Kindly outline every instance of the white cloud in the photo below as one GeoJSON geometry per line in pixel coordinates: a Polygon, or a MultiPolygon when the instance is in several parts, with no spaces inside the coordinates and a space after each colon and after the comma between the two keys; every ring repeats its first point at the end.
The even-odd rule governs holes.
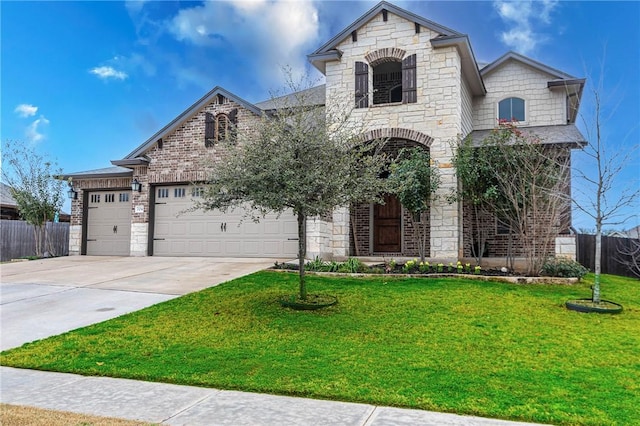
{"type": "Polygon", "coordinates": [[[25,131],[25,135],[28,141],[32,143],[36,143],[42,140],[46,136],[42,132],[42,127],[46,126],[51,122],[42,115],[30,124],[25,131]]]}
{"type": "Polygon", "coordinates": [[[117,70],[110,66],[99,66],[101,67],[96,67],[90,70],[89,72],[97,76],[102,79],[108,79],[110,78],[122,80],[126,79],[129,76],[125,72],[117,70]]]}
{"type": "Polygon", "coordinates": [[[517,2],[496,0],[493,4],[495,9],[508,28],[500,34],[501,41],[512,49],[524,54],[528,54],[535,50],[538,45],[548,40],[548,36],[541,32],[540,25],[546,26],[551,24],[551,14],[558,5],[558,0],[546,0],[538,1],[530,0],[517,2]]]}
{"type": "Polygon", "coordinates": [[[250,67],[257,73],[256,79],[268,85],[279,84],[283,82],[281,67],[289,66],[296,77],[302,75],[308,67],[306,56],[319,42],[319,27],[318,10],[312,2],[295,2],[282,0],[266,1],[227,0],[223,1],[206,2],[201,5],[181,10],[168,24],[168,30],[177,40],[206,48],[216,48],[233,49],[241,54],[244,66],[250,67]]]}
{"type": "Polygon", "coordinates": [[[21,117],[30,117],[35,115],[38,110],[38,107],[30,104],[20,104],[15,108],[14,112],[15,112],[21,117]]]}

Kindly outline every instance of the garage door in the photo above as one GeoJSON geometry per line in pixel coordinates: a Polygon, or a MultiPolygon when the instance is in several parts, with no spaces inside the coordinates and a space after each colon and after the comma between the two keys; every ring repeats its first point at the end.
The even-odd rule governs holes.
{"type": "Polygon", "coordinates": [[[131,210],[130,191],[108,191],[92,192],[88,194],[87,227],[87,255],[114,255],[129,256],[130,250],[131,210]]]}
{"type": "Polygon", "coordinates": [[[218,211],[201,212],[203,211],[184,212],[193,206],[193,199],[199,196],[199,188],[187,186],[155,187],[154,239],[153,254],[159,256],[196,256],[219,257],[259,257],[292,258],[297,257],[297,220],[291,213],[284,213],[278,218],[272,214],[256,223],[249,219],[243,219],[244,210],[238,209],[224,214],[218,211]]]}

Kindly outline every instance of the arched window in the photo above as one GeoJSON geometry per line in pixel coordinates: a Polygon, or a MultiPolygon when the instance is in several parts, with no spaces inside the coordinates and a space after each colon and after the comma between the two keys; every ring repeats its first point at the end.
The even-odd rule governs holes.
{"type": "MultiPolygon", "coordinates": [[[[373,72],[373,104],[404,103],[417,103],[417,76],[416,72],[417,66],[416,53],[400,59],[404,54],[404,50],[396,49],[401,53],[400,57],[392,55],[380,57],[373,60],[372,55],[368,55],[373,72]]],[[[369,81],[369,64],[362,62],[355,62],[355,96],[356,108],[367,108],[370,102],[369,81]]]]}
{"type": "Polygon", "coordinates": [[[215,114],[207,112],[205,115],[205,147],[213,147],[215,143],[227,140],[233,142],[236,140],[236,127],[237,123],[238,109],[236,107],[227,113],[221,113],[215,114]]]}
{"type": "Polygon", "coordinates": [[[217,142],[218,142],[228,139],[229,129],[229,117],[225,114],[217,114],[216,117],[216,133],[215,138],[217,142]]]}
{"type": "Polygon", "coordinates": [[[396,102],[402,102],[402,65],[400,61],[390,61],[381,63],[373,67],[373,104],[383,104],[392,102],[391,92],[395,89],[396,94],[399,86],[400,97],[396,102]]]}
{"type": "Polygon", "coordinates": [[[512,97],[503,100],[499,102],[498,107],[498,120],[503,121],[514,121],[525,122],[525,100],[517,97],[512,97]]]}

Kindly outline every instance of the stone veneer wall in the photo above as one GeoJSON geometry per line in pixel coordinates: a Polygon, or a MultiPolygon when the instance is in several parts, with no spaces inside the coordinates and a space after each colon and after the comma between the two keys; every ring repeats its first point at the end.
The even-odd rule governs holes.
{"type": "Polygon", "coordinates": [[[553,79],[552,76],[534,69],[524,64],[512,60],[505,63],[487,75],[483,76],[487,93],[484,97],[475,97],[473,104],[473,121],[475,130],[494,128],[497,124],[497,106],[499,101],[509,97],[518,97],[525,100],[525,122],[519,124],[525,126],[558,125],[566,124],[566,94],[561,91],[551,91],[547,86],[548,81],[553,79]]]}
{"type": "MultiPolygon", "coordinates": [[[[456,47],[431,48],[430,40],[439,35],[422,26],[420,33],[415,32],[415,23],[388,12],[388,22],[383,21],[382,14],[377,15],[357,31],[357,41],[353,42],[350,35],[336,46],[342,53],[341,60],[326,62],[327,111],[331,111],[353,107],[355,97],[355,61],[366,61],[367,55],[383,49],[401,49],[408,55],[416,54],[417,66],[417,102],[409,104],[390,104],[372,105],[372,93],[369,94],[370,107],[352,110],[351,115],[353,126],[363,122],[366,128],[356,130],[364,132],[388,128],[410,129],[423,133],[434,139],[430,147],[431,157],[440,169],[442,182],[438,194],[438,200],[431,210],[431,233],[430,237],[431,257],[458,258],[459,218],[458,207],[447,203],[445,197],[457,184],[451,162],[452,152],[451,143],[456,141],[462,131],[461,80],[461,60],[456,47]]],[[[369,68],[369,89],[373,91],[373,70],[369,68]]]]}

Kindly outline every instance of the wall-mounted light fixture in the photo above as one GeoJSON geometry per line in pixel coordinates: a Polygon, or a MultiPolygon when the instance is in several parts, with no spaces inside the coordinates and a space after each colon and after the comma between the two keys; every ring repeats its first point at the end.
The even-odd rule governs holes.
{"type": "Polygon", "coordinates": [[[70,187],[67,193],[70,200],[77,200],[78,196],[78,192],[74,189],[73,185],[70,185],[70,187]]]}
{"type": "Polygon", "coordinates": [[[131,184],[131,188],[133,192],[141,192],[142,186],[142,185],[135,177],[131,184]]]}

